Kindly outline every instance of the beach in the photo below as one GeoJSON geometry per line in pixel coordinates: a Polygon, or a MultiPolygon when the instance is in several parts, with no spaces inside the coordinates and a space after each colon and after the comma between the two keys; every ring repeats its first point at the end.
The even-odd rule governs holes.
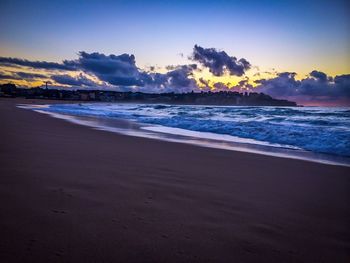
{"type": "Polygon", "coordinates": [[[15,107],[22,103],[39,104],[60,102],[55,101],[13,99],[0,99],[0,208],[0,262],[350,262],[350,168],[256,154],[200,147],[191,145],[120,135],[111,132],[95,130],[28,110],[15,107]]]}

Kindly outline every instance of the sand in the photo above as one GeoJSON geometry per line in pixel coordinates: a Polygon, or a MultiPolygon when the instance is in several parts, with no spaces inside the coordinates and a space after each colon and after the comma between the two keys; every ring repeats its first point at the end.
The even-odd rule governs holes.
{"type": "Polygon", "coordinates": [[[44,103],[40,101],[13,99],[0,99],[0,261],[5,262],[339,262],[350,262],[350,168],[246,153],[198,147],[191,145],[132,137],[96,130],[70,123],[28,110],[16,108],[16,103],[44,103]]]}

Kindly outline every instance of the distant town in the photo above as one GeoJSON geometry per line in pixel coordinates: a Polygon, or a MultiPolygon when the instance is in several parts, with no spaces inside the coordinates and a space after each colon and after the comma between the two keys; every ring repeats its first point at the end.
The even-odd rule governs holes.
{"type": "Polygon", "coordinates": [[[234,91],[204,92],[174,93],[158,93],[126,92],[99,90],[76,90],[43,88],[39,87],[31,88],[20,88],[13,84],[2,84],[0,87],[0,97],[9,97],[11,98],[20,97],[28,99],[43,99],[58,100],[81,101],[115,102],[157,103],[174,104],[188,104],[209,105],[254,106],[296,106],[298,105],[294,102],[286,100],[275,99],[270,96],[263,93],[247,92],[241,93],[234,91]]]}

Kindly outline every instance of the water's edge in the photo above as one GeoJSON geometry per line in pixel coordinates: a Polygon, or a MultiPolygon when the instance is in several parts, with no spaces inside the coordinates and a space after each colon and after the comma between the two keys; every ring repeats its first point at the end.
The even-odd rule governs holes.
{"type": "Polygon", "coordinates": [[[190,144],[203,147],[221,149],[258,154],[269,156],[307,161],[331,165],[345,166],[350,167],[350,158],[320,154],[296,148],[284,148],[280,145],[266,144],[253,140],[239,138],[239,143],[235,137],[229,135],[221,136],[219,141],[217,134],[205,132],[200,132],[174,128],[158,125],[139,123],[130,120],[122,119],[111,119],[105,118],[77,116],[47,111],[43,110],[51,105],[40,105],[20,104],[16,106],[23,109],[29,109],[39,113],[44,114],[73,123],[89,127],[94,129],[112,132],[125,135],[147,138],[166,141],[173,142],[190,144]]]}

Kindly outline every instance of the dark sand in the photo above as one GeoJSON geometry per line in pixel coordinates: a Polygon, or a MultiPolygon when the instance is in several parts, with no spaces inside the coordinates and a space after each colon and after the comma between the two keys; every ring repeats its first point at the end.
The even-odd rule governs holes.
{"type": "Polygon", "coordinates": [[[181,144],[119,135],[76,125],[28,110],[18,109],[15,105],[24,101],[16,99],[0,99],[0,262],[333,262],[350,262],[350,168],[237,152],[212,149],[181,144]]]}

